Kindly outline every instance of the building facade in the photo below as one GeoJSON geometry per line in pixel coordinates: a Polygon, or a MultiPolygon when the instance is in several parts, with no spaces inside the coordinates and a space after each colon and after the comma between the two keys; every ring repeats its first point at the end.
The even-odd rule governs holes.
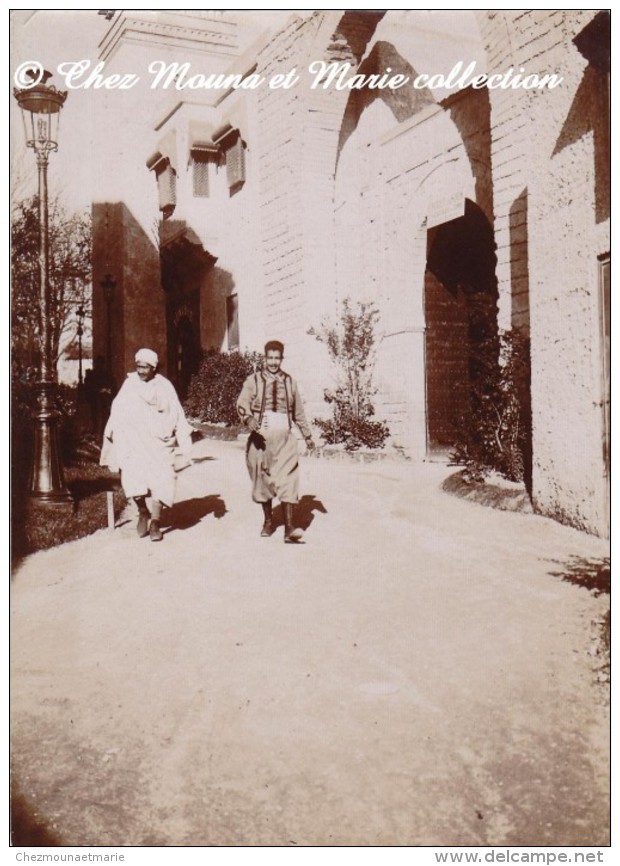
{"type": "Polygon", "coordinates": [[[473,346],[492,334],[518,328],[530,339],[529,437],[532,445],[528,479],[535,510],[591,532],[607,535],[609,455],[609,15],[603,10],[432,12],[384,10],[314,12],[262,17],[262,13],[117,13],[100,52],[111,72],[156,64],[145,86],[126,93],[120,117],[118,94],[107,94],[109,115],[118,119],[102,156],[102,185],[94,206],[94,352],[108,357],[118,379],[123,376],[139,343],[156,347],[168,374],[183,393],[204,349],[260,349],[267,338],[285,342],[288,368],[298,377],[312,416],[327,414],[322,391],[332,383],[325,347],[307,331],[337,317],[344,299],[374,302],[380,313],[376,370],[377,416],[388,421],[394,443],[420,461],[449,450],[459,414],[466,408],[473,346]],[[475,77],[484,73],[497,82],[556,75],[555,86],[474,86],[475,77]],[[424,86],[370,87],[387,75],[422,81],[424,86]],[[365,88],[347,85],[354,75],[365,76],[365,88]]]}

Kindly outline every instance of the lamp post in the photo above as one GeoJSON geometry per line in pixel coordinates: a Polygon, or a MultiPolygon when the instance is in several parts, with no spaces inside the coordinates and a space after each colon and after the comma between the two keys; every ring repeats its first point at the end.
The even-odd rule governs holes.
{"type": "Polygon", "coordinates": [[[65,484],[59,446],[57,425],[58,415],[55,403],[57,376],[52,357],[49,319],[50,299],[49,268],[49,234],[47,173],[49,153],[56,150],[60,111],[68,95],[47,84],[50,72],[42,72],[38,79],[33,79],[33,84],[22,89],[14,88],[14,95],[20,107],[24,124],[27,146],[34,149],[38,170],[39,237],[39,277],[40,355],[38,380],[35,386],[36,404],[34,415],[34,455],[29,490],[32,498],[42,503],[61,504],[72,502],[72,498],[65,484]]]}
{"type": "Polygon", "coordinates": [[[78,387],[81,391],[83,384],[82,349],[83,323],[86,313],[81,305],[76,311],[76,314],[78,322],[77,326],[78,350],[78,387]]]}

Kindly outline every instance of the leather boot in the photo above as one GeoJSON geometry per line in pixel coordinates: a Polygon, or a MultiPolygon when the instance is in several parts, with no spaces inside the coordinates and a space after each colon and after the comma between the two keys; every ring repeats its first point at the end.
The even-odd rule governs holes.
{"type": "Polygon", "coordinates": [[[302,529],[295,529],[293,523],[293,503],[282,503],[282,507],[284,516],[285,530],[284,539],[285,543],[291,543],[295,544],[302,543],[303,533],[302,529]]]}
{"type": "Polygon", "coordinates": [[[261,537],[270,537],[273,533],[272,499],[261,503],[264,516],[264,522],[260,534],[261,537]]]}
{"type": "Polygon", "coordinates": [[[138,507],[138,512],[137,533],[139,538],[146,537],[149,533],[149,522],[151,515],[148,509],[144,498],[140,498],[135,500],[138,507]]]}
{"type": "Polygon", "coordinates": [[[163,534],[161,530],[159,521],[153,519],[150,523],[149,531],[150,539],[153,542],[159,541],[163,540],[163,534]]]}

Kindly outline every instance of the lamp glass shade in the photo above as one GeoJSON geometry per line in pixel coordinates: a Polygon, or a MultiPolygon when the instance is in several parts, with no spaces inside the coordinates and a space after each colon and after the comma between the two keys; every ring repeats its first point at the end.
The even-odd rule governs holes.
{"type": "Polygon", "coordinates": [[[25,89],[15,89],[14,93],[22,112],[27,142],[30,147],[47,146],[53,148],[57,145],[60,111],[66,99],[67,93],[58,91],[55,87],[40,84],[31,88],[25,89]]]}

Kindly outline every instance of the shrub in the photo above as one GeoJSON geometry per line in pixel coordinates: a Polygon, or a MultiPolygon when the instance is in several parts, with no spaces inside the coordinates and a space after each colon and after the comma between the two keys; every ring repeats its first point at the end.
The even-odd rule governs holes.
{"type": "Polygon", "coordinates": [[[361,447],[382,448],[390,433],[385,422],[370,420],[375,413],[371,398],[377,393],[371,382],[374,360],[375,326],[380,314],[373,303],[358,303],[355,309],[348,298],[343,301],[341,319],[336,326],[323,322],[319,330],[311,328],[308,333],[326,345],[329,354],[337,369],[337,382],[335,390],[324,390],[324,400],[332,406],[332,419],[313,419],[327,444],[344,443],[346,450],[352,451],[361,447]]]}
{"type": "Polygon", "coordinates": [[[345,443],[345,449],[350,451],[359,449],[360,447],[375,448],[383,448],[385,441],[390,434],[387,425],[382,422],[352,417],[339,409],[341,407],[335,406],[333,419],[314,419],[314,423],[320,428],[322,437],[327,444],[334,444],[345,443]]]}
{"type": "Polygon", "coordinates": [[[472,363],[477,373],[471,384],[470,411],[459,419],[456,429],[456,441],[451,458],[452,464],[465,466],[465,477],[470,481],[481,480],[492,470],[511,481],[520,482],[526,480],[526,466],[530,458],[529,383],[529,341],[517,328],[480,343],[475,349],[472,363]]]}
{"type": "Polygon", "coordinates": [[[208,423],[222,423],[228,426],[234,426],[240,424],[236,409],[236,402],[246,377],[254,371],[263,357],[257,352],[236,352],[224,353],[214,349],[204,351],[199,369],[190,382],[187,396],[184,402],[184,408],[189,416],[208,423]]]}

